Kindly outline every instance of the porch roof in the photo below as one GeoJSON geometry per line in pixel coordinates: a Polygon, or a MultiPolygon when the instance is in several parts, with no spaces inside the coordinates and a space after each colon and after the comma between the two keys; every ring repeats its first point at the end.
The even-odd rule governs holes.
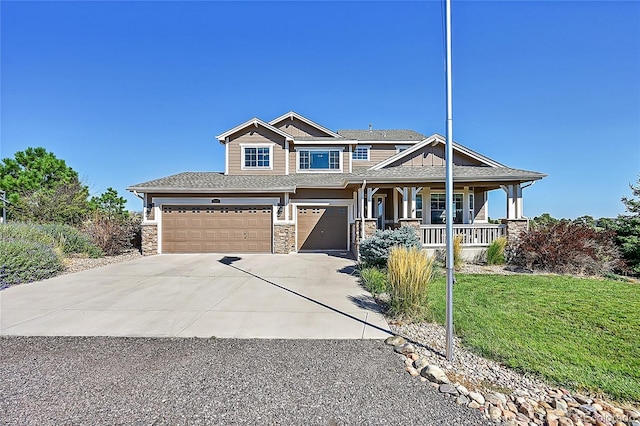
{"type": "MultiPolygon", "coordinates": [[[[361,185],[365,180],[372,184],[399,184],[424,186],[430,183],[443,183],[445,179],[445,166],[428,166],[426,167],[397,167],[378,170],[370,170],[366,168],[354,168],[352,173],[298,173],[287,175],[225,175],[219,172],[186,172],[129,186],[126,190],[147,193],[204,193],[208,192],[271,193],[295,192],[299,188],[316,188],[343,189],[352,184],[361,185]]],[[[493,183],[497,186],[507,182],[525,182],[538,180],[544,178],[545,174],[537,172],[500,167],[457,166],[453,165],[454,183],[470,183],[474,182],[493,183]]]]}

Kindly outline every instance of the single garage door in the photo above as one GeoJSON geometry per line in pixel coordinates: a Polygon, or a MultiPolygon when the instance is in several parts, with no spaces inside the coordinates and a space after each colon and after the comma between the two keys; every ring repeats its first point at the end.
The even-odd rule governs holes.
{"type": "Polygon", "coordinates": [[[347,207],[299,207],[297,214],[297,224],[298,250],[347,250],[347,207]]]}
{"type": "Polygon", "coordinates": [[[210,207],[196,206],[163,206],[162,213],[162,253],[271,253],[271,228],[272,207],[214,206],[210,207]]]}

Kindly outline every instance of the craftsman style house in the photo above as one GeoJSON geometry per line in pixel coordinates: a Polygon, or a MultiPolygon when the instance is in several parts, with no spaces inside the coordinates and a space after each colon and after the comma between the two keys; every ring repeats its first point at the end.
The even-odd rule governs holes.
{"type": "MultiPolygon", "coordinates": [[[[445,139],[437,134],[426,137],[412,130],[343,130],[335,132],[294,112],[290,112],[267,122],[255,117],[217,136],[225,150],[225,172],[186,172],[134,185],[127,188],[144,200],[143,253],[283,253],[336,250],[357,252],[358,242],[378,229],[394,228],[406,225],[416,228],[426,249],[437,249],[445,243],[445,187],[445,139]]],[[[520,231],[527,223],[522,211],[522,188],[546,176],[541,173],[510,168],[461,145],[454,143],[454,230],[463,236],[463,244],[468,249],[485,247],[498,237],[520,231]],[[501,224],[488,224],[487,192],[498,189],[505,190],[507,197],[506,217],[501,224]]]]}

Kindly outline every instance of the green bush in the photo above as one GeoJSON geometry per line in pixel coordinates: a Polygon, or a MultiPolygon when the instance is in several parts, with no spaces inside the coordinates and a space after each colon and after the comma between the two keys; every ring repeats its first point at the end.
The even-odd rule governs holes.
{"type": "Polygon", "coordinates": [[[88,235],[71,226],[62,224],[45,224],[36,226],[52,237],[56,246],[60,248],[64,254],[84,254],[93,258],[102,257],[103,254],[99,247],[96,246],[88,235]]]}
{"type": "Polygon", "coordinates": [[[380,294],[388,291],[388,285],[386,273],[376,268],[372,267],[365,267],[359,270],[361,280],[364,286],[372,295],[376,296],[380,294]]]}
{"type": "Polygon", "coordinates": [[[31,241],[24,239],[3,238],[0,241],[0,288],[12,285],[40,280],[54,276],[63,269],[63,264],[58,256],[52,246],[38,241],[31,241]]]}
{"type": "Polygon", "coordinates": [[[414,228],[405,226],[395,230],[377,230],[372,237],[362,241],[359,250],[362,262],[366,265],[381,268],[386,266],[391,248],[395,246],[399,246],[409,248],[421,248],[421,241],[414,228]]]}
{"type": "Polygon", "coordinates": [[[393,247],[390,252],[388,263],[388,279],[390,287],[390,313],[395,316],[420,319],[427,315],[429,285],[433,279],[434,273],[434,258],[426,255],[421,249],[414,247],[409,248],[403,247],[393,247]]]}
{"type": "Polygon", "coordinates": [[[505,237],[499,237],[491,243],[487,249],[486,256],[488,265],[502,265],[506,262],[505,255],[505,251],[507,240],[505,237]]]}
{"type": "Polygon", "coordinates": [[[34,242],[38,242],[46,245],[55,246],[55,241],[52,236],[37,225],[22,223],[8,223],[0,226],[0,240],[24,240],[34,242]]]}

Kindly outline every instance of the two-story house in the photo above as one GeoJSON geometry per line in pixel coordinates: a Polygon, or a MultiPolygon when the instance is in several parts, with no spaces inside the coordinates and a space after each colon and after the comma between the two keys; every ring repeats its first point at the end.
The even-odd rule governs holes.
{"type": "MultiPolygon", "coordinates": [[[[445,241],[445,139],[438,133],[427,137],[411,130],[339,130],[335,132],[294,112],[289,112],[268,122],[255,117],[217,136],[225,148],[225,172],[186,172],[127,187],[144,200],[143,253],[283,253],[336,250],[357,252],[359,241],[377,230],[409,225],[416,228],[426,249],[433,250],[442,247],[445,241]]],[[[527,222],[522,209],[522,188],[546,176],[542,173],[510,168],[459,144],[454,143],[454,230],[464,236],[463,243],[467,250],[485,247],[498,236],[518,233],[527,222]],[[505,190],[507,201],[506,214],[502,224],[488,224],[488,191],[505,190]]]]}

